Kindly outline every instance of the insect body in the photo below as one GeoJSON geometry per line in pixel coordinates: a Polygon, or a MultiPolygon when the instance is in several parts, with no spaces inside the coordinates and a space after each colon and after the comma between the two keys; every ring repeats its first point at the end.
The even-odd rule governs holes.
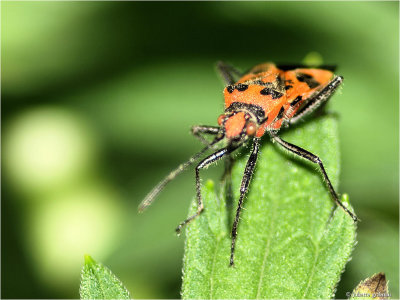
{"type": "Polygon", "coordinates": [[[294,124],[303,117],[310,114],[327,101],[344,79],[340,76],[335,76],[331,70],[327,69],[306,68],[302,67],[280,68],[271,63],[257,65],[244,75],[230,65],[221,62],[216,66],[227,84],[224,90],[225,106],[225,112],[218,117],[218,126],[196,126],[192,127],[192,133],[207,145],[203,149],[173,171],[150,192],[139,206],[139,211],[143,211],[154,199],[167,183],[196,161],[208,150],[215,147],[217,143],[226,139],[227,145],[201,160],[195,168],[196,186],[196,196],[198,204],[197,213],[180,223],[176,230],[180,234],[181,228],[202,213],[204,207],[201,193],[200,170],[227,156],[237,149],[250,139],[252,139],[253,146],[245,169],[240,188],[240,194],[236,214],[232,228],[232,237],[230,265],[234,265],[234,255],[238,224],[244,198],[248,189],[258,156],[261,137],[266,134],[281,147],[316,164],[318,164],[333,200],[356,222],[358,218],[341,203],[331,183],[320,158],[304,149],[285,141],[277,135],[282,126],[294,124]],[[209,144],[203,136],[205,133],[216,136],[209,144]]]}

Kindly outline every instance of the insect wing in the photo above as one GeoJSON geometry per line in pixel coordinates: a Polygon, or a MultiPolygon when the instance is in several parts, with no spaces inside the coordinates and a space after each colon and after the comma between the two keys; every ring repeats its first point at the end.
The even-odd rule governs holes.
{"type": "Polygon", "coordinates": [[[308,100],[312,98],[312,94],[313,95],[323,89],[332,79],[334,75],[331,71],[322,69],[315,69],[306,68],[302,69],[297,69],[285,72],[285,86],[287,102],[285,106],[286,114],[287,118],[293,117],[296,113],[303,105],[307,104],[308,100]]]}

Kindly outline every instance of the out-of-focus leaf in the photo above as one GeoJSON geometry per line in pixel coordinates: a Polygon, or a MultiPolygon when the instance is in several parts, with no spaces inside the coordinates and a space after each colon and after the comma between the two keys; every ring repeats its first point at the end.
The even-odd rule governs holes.
{"type": "Polygon", "coordinates": [[[89,255],[85,255],[85,264],[82,270],[81,278],[80,293],[80,299],[130,299],[130,295],[128,291],[121,282],[108,268],[104,266],[100,263],[95,262],[89,255]]]}
{"type": "MultiPolygon", "coordinates": [[[[234,268],[229,267],[231,210],[227,209],[222,192],[216,194],[211,183],[202,188],[205,202],[205,212],[188,227],[184,263],[184,271],[182,295],[184,299],[199,298],[298,298],[331,298],[355,243],[355,226],[351,218],[340,208],[336,208],[332,214],[333,203],[321,177],[315,166],[276,149],[274,145],[265,140],[258,162],[239,226],[234,268]]],[[[284,139],[303,147],[320,156],[334,185],[338,184],[339,162],[337,128],[337,121],[332,117],[326,116],[311,121],[282,135],[284,139]]],[[[247,156],[239,158],[233,170],[233,187],[236,200],[247,156]]],[[[195,211],[195,202],[190,213],[195,211]]],[[[341,199],[347,203],[347,196],[341,199]]]]}

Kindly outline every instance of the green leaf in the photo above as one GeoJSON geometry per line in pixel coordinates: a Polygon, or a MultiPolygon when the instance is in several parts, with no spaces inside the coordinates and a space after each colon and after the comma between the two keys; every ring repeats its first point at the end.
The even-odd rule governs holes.
{"type": "Polygon", "coordinates": [[[128,291],[121,282],[108,268],[104,266],[100,263],[95,262],[89,255],[85,255],[85,263],[81,274],[80,297],[82,299],[130,299],[130,295],[128,291]]]}
{"type": "Polygon", "coordinates": [[[373,275],[370,277],[360,282],[351,294],[351,296],[349,292],[347,296],[350,296],[350,299],[387,299],[391,297],[388,288],[388,283],[385,274],[381,272],[373,275]]]}
{"type": "MultiPolygon", "coordinates": [[[[232,206],[226,205],[223,191],[215,192],[213,182],[207,182],[202,188],[205,205],[204,213],[185,229],[187,234],[184,259],[182,296],[186,299],[195,298],[295,298],[299,299],[314,298],[330,298],[334,296],[335,288],[338,282],[355,244],[356,227],[350,217],[333,203],[317,166],[282,150],[265,138],[246,200],[239,225],[235,256],[235,267],[229,267],[230,243],[230,233],[236,202],[232,206]]],[[[314,153],[320,157],[333,184],[337,189],[339,170],[339,151],[337,122],[333,116],[324,116],[312,120],[282,133],[281,137],[286,140],[314,153]]],[[[242,157],[238,158],[232,172],[234,200],[238,199],[238,190],[248,155],[246,148],[242,157]]],[[[190,214],[194,213],[196,205],[194,201],[191,208],[190,214]]],[[[341,198],[347,204],[347,197],[341,198]]]]}

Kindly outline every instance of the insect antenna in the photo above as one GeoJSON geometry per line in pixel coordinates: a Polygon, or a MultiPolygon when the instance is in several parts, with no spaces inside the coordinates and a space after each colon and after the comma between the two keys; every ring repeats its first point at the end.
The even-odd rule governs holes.
{"type": "Polygon", "coordinates": [[[171,181],[178,175],[191,165],[197,160],[208,150],[217,143],[223,139],[224,135],[222,134],[216,137],[211,143],[206,146],[200,151],[191,157],[185,162],[181,164],[175,169],[172,171],[161,181],[151,190],[140,204],[138,208],[139,212],[143,212],[147,207],[151,205],[154,200],[167,184],[171,181]]]}

